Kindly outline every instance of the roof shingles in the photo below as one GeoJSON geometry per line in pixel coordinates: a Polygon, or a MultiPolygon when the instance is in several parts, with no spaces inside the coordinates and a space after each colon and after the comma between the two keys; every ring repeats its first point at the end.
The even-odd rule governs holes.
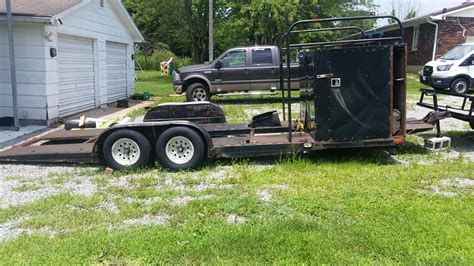
{"type": "MultiPolygon", "coordinates": [[[[81,0],[12,0],[12,11],[13,15],[22,16],[47,17],[51,17],[81,2],[81,0]]],[[[6,14],[5,0],[0,0],[0,15],[6,14]]]]}

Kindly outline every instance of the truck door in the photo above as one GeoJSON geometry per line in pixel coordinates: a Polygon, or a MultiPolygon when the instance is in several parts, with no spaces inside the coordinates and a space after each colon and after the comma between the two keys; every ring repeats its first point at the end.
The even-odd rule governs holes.
{"type": "Polygon", "coordinates": [[[246,49],[234,49],[229,51],[219,59],[222,61],[222,67],[218,70],[218,74],[215,81],[215,84],[217,88],[217,92],[241,91],[250,89],[249,60],[246,49]]]}
{"type": "Polygon", "coordinates": [[[278,80],[278,70],[276,57],[271,48],[262,48],[256,47],[251,49],[251,59],[250,76],[251,90],[265,90],[276,89],[278,80]]]}

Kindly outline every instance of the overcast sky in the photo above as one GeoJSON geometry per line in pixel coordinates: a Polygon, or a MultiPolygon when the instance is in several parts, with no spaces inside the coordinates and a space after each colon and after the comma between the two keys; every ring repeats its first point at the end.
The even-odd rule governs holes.
{"type": "MultiPolygon", "coordinates": [[[[454,6],[459,5],[467,0],[414,0],[420,2],[420,6],[419,15],[430,13],[434,11],[440,10],[444,8],[448,8],[454,6]]],[[[413,0],[374,0],[376,4],[380,6],[378,9],[379,13],[385,13],[389,14],[391,11],[393,1],[397,2],[399,1],[403,3],[406,2],[412,2],[413,0]]]]}

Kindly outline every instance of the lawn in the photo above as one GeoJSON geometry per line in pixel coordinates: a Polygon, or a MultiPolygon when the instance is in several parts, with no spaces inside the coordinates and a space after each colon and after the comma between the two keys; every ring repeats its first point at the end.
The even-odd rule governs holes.
{"type": "MultiPolygon", "coordinates": [[[[173,173],[158,167],[105,174],[100,167],[78,165],[67,169],[42,166],[0,166],[0,181],[8,193],[1,195],[24,203],[0,207],[0,234],[24,232],[0,243],[0,264],[274,264],[474,264],[474,162],[462,151],[458,152],[456,148],[440,153],[427,152],[420,145],[424,139],[420,136],[409,136],[407,144],[398,148],[337,150],[321,152],[313,155],[297,155],[255,159],[217,160],[208,162],[197,170],[173,173]],[[29,199],[44,191],[50,194],[33,201],[29,199]],[[30,167],[36,168],[39,174],[30,174],[30,167]]],[[[137,82],[137,91],[149,90],[163,102],[182,98],[165,96],[170,88],[169,81],[150,74],[150,80],[137,82]]],[[[241,121],[251,116],[252,105],[222,105],[230,121],[241,121]]],[[[472,131],[445,132],[455,140],[469,143],[467,150],[473,149],[474,135],[472,131]]],[[[409,95],[417,95],[416,77],[411,77],[409,95]]],[[[260,108],[265,109],[279,108],[280,104],[272,103],[260,108]]]]}
{"type": "Polygon", "coordinates": [[[172,82],[173,80],[171,76],[161,76],[160,71],[137,71],[136,74],[137,79],[136,82],[136,89],[135,94],[142,94],[143,92],[147,92],[153,97],[162,97],[174,93],[172,82]]]}

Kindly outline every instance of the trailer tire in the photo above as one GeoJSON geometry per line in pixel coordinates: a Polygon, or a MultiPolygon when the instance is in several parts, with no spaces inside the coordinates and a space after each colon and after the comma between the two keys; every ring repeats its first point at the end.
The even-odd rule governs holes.
{"type": "Polygon", "coordinates": [[[187,88],[186,93],[186,98],[188,102],[196,102],[209,101],[211,96],[209,90],[206,85],[205,85],[201,83],[193,83],[187,88]]]}
{"type": "Polygon", "coordinates": [[[136,168],[142,167],[148,164],[150,156],[151,146],[147,138],[140,133],[132,130],[119,130],[110,134],[105,140],[102,150],[104,159],[107,165],[113,168],[113,169],[136,168]]]}
{"type": "Polygon", "coordinates": [[[172,170],[178,170],[197,167],[204,161],[206,152],[206,146],[201,136],[195,131],[187,127],[172,127],[163,132],[159,137],[156,146],[156,155],[158,160],[163,166],[172,170]]]}
{"type": "Polygon", "coordinates": [[[461,95],[467,93],[469,89],[469,81],[465,78],[459,77],[461,78],[458,78],[454,79],[450,86],[450,89],[453,93],[461,95]]]}
{"type": "Polygon", "coordinates": [[[472,130],[473,129],[474,131],[474,121],[470,121],[469,123],[472,130]]]}

